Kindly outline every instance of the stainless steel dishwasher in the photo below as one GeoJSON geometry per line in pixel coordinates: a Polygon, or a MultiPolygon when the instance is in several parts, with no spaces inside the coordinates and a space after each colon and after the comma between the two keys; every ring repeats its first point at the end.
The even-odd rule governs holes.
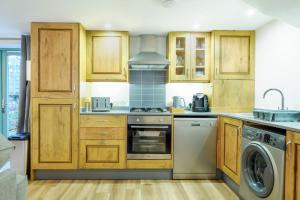
{"type": "Polygon", "coordinates": [[[216,176],[216,151],[217,129],[217,118],[188,118],[174,118],[174,160],[173,179],[214,179],[216,176]]]}

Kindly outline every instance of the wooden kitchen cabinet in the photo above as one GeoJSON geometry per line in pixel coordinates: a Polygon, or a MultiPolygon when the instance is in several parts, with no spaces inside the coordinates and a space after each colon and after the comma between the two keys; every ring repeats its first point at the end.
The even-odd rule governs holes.
{"type": "Polygon", "coordinates": [[[215,80],[212,82],[213,90],[212,88],[211,109],[212,112],[252,112],[254,107],[254,80],[215,80]]]}
{"type": "Polygon", "coordinates": [[[170,82],[209,82],[210,78],[210,33],[200,33],[178,32],[170,32],[168,36],[168,57],[170,61],[169,74],[170,82]]]}
{"type": "Polygon", "coordinates": [[[31,97],[52,98],[77,98],[79,93],[78,92],[79,60],[79,35],[80,25],[76,23],[72,24],[66,23],[32,23],[31,26],[31,82],[31,97]]]}
{"type": "Polygon", "coordinates": [[[73,169],[77,168],[78,148],[78,100],[68,99],[59,99],[37,98],[32,98],[32,118],[31,139],[32,147],[31,151],[32,159],[32,169],[73,169]]]}
{"type": "Polygon", "coordinates": [[[94,169],[92,168],[101,169],[119,169],[126,168],[126,140],[80,140],[80,144],[79,167],[83,168],[94,169]]]}
{"type": "Polygon", "coordinates": [[[80,118],[80,127],[127,127],[127,119],[126,115],[81,115],[80,118]]]}
{"type": "Polygon", "coordinates": [[[285,200],[299,200],[300,198],[300,133],[293,132],[289,131],[287,131],[286,141],[287,141],[286,159],[285,174],[285,200]]]}
{"type": "Polygon", "coordinates": [[[79,168],[88,169],[121,169],[126,168],[127,146],[127,115],[80,115],[80,133],[79,164],[79,168]]]}
{"type": "Polygon", "coordinates": [[[254,79],[255,51],[255,31],[214,31],[212,36],[213,40],[213,46],[212,51],[214,71],[214,79],[254,79]]]}
{"type": "Polygon", "coordinates": [[[31,179],[34,180],[35,170],[46,169],[74,169],[78,168],[79,105],[79,70],[85,68],[85,30],[79,23],[41,23],[33,22],[31,26],[31,114],[31,179]]]}
{"type": "Polygon", "coordinates": [[[86,34],[87,57],[87,61],[86,80],[95,82],[98,81],[127,81],[128,77],[128,69],[129,43],[129,39],[128,32],[116,32],[94,31],[87,31],[86,34]]]}
{"type": "Polygon", "coordinates": [[[190,33],[183,33],[176,32],[172,33],[169,33],[168,39],[169,41],[169,53],[168,57],[170,61],[170,67],[169,65],[170,75],[170,80],[171,82],[182,81],[188,81],[190,78],[190,73],[189,75],[190,69],[190,33]]]}
{"type": "Polygon", "coordinates": [[[218,139],[218,167],[235,182],[238,184],[240,183],[240,165],[241,151],[240,153],[241,146],[242,132],[242,128],[243,122],[240,120],[230,118],[226,117],[220,117],[218,139]]]}

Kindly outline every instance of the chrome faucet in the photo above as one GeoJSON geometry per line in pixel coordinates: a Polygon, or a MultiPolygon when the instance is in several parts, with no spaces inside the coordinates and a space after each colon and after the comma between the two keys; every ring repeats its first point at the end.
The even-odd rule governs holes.
{"type": "Polygon", "coordinates": [[[271,88],[267,90],[266,90],[263,95],[263,98],[265,98],[266,94],[270,91],[276,91],[280,93],[281,97],[281,110],[284,110],[284,96],[281,90],[275,88],[271,88]]]}

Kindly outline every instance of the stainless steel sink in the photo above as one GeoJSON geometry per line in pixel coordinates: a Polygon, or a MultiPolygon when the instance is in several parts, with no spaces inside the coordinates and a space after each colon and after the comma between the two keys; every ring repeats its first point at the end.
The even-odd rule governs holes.
{"type": "Polygon", "coordinates": [[[292,110],[277,110],[259,109],[254,109],[253,114],[255,119],[259,119],[267,121],[276,122],[300,122],[300,111],[292,110]]]}

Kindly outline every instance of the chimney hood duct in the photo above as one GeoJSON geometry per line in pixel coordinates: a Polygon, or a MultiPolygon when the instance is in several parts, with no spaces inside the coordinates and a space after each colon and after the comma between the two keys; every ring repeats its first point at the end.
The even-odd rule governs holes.
{"type": "Polygon", "coordinates": [[[162,55],[158,53],[157,54],[159,43],[158,45],[159,40],[158,40],[157,36],[151,35],[144,35],[140,36],[140,52],[136,55],[129,59],[128,63],[130,67],[131,70],[166,70],[166,69],[170,62],[162,55]]]}

